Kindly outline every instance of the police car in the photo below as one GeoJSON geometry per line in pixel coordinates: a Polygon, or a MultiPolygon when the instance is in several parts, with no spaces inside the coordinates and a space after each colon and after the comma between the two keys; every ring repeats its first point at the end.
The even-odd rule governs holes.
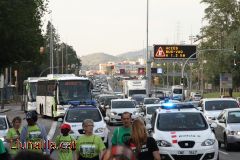
{"type": "MultiPolygon", "coordinates": [[[[90,105],[87,104],[83,105],[78,105],[72,106],[67,110],[65,115],[63,121],[64,124],[68,124],[71,126],[71,130],[69,134],[73,136],[73,137],[77,139],[80,136],[84,134],[84,132],[82,126],[82,122],[86,119],[92,119],[94,122],[93,134],[97,135],[101,137],[106,146],[108,146],[108,137],[109,131],[101,113],[99,109],[99,108],[94,105],[90,105]]],[[[62,119],[58,120],[61,121],[61,120],[62,119]]]]}
{"type": "Polygon", "coordinates": [[[163,103],[160,108],[156,110],[152,117],[151,124],[152,128],[152,135],[155,139],[159,148],[161,157],[162,160],[204,160],[214,160],[218,159],[218,143],[215,136],[203,115],[201,111],[197,110],[193,105],[185,103],[179,103],[175,104],[169,103],[163,103]]]}

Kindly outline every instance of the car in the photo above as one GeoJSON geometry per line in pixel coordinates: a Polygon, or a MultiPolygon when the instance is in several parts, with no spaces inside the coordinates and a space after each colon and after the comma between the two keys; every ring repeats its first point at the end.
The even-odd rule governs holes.
{"type": "Polygon", "coordinates": [[[238,103],[235,99],[231,98],[204,98],[199,102],[199,106],[198,106],[202,111],[207,119],[208,123],[210,123],[211,124],[219,115],[222,111],[223,110],[229,108],[239,108],[239,104],[238,103]]]}
{"type": "Polygon", "coordinates": [[[144,98],[148,97],[144,94],[133,94],[131,98],[131,99],[136,101],[138,106],[139,106],[139,107],[143,105],[144,98]]]}
{"type": "Polygon", "coordinates": [[[152,114],[156,111],[155,110],[160,108],[160,104],[149,104],[145,105],[145,107],[143,111],[143,115],[142,113],[143,117],[144,120],[146,125],[148,124],[152,124],[151,123],[152,114]]]}
{"type": "Polygon", "coordinates": [[[7,115],[0,115],[0,138],[3,142],[5,146],[7,143],[5,140],[6,135],[9,129],[12,127],[11,124],[8,119],[7,115]]]}
{"type": "Polygon", "coordinates": [[[192,98],[193,101],[200,101],[202,98],[201,94],[197,93],[193,95],[192,98]]]}
{"type": "Polygon", "coordinates": [[[156,140],[160,153],[161,159],[166,160],[191,159],[195,160],[206,159],[217,160],[219,156],[218,151],[218,143],[212,130],[206,120],[202,112],[196,109],[193,105],[181,102],[176,104],[168,103],[162,103],[160,109],[156,110],[152,117],[151,123],[152,137],[156,140]]]}
{"type": "Polygon", "coordinates": [[[158,98],[153,98],[155,97],[147,98],[148,97],[144,98],[143,103],[144,105],[151,104],[155,104],[159,102],[161,100],[158,98]]]}
{"type": "Polygon", "coordinates": [[[226,150],[231,150],[234,144],[240,144],[240,108],[232,108],[230,109],[225,109],[221,112],[219,116],[215,122],[216,124],[216,128],[214,128],[214,131],[219,144],[219,148],[223,143],[226,150]]]}
{"type": "Polygon", "coordinates": [[[192,104],[192,105],[200,110],[201,110],[201,108],[197,106],[199,106],[199,101],[188,101],[185,103],[188,103],[192,104]]]}
{"type": "MultiPolygon", "coordinates": [[[[82,126],[83,121],[86,119],[92,119],[94,122],[93,134],[97,135],[101,137],[106,146],[108,146],[108,137],[109,131],[101,113],[98,107],[97,107],[93,105],[77,105],[75,106],[70,106],[65,115],[63,119],[63,123],[65,124],[69,124],[71,127],[71,131],[68,133],[71,135],[75,138],[77,139],[79,137],[84,134],[82,126]]],[[[61,120],[62,119],[58,120],[61,121],[61,120]]]]}
{"type": "Polygon", "coordinates": [[[134,100],[126,99],[114,99],[112,100],[111,101],[111,105],[107,108],[106,113],[106,117],[109,117],[108,122],[110,125],[113,124],[120,124],[122,123],[121,118],[122,113],[127,112],[131,113],[132,114],[132,118],[135,119],[137,117],[138,117],[139,111],[136,105],[134,100]]]}

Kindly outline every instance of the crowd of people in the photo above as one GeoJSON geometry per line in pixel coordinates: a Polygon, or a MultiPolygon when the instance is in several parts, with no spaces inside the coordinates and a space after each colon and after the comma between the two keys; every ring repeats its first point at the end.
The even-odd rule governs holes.
{"type": "Polygon", "coordinates": [[[61,134],[54,139],[55,149],[53,145],[49,140],[48,142],[45,127],[37,123],[37,116],[36,112],[31,111],[26,113],[26,117],[27,125],[21,127],[21,123],[22,121],[20,117],[15,117],[12,122],[13,126],[7,133],[6,140],[9,146],[7,150],[0,139],[0,159],[9,160],[20,160],[24,159],[35,160],[51,160],[50,155],[56,149],[59,160],[147,160],[160,160],[160,153],[156,142],[153,137],[149,137],[143,121],[141,119],[137,119],[132,122],[131,114],[128,112],[124,112],[121,117],[123,125],[114,129],[111,141],[112,145],[110,148],[106,148],[100,136],[93,134],[94,122],[92,119],[85,119],[82,124],[82,127],[84,131],[84,135],[80,136],[76,141],[69,133],[71,130],[71,126],[67,124],[63,124],[60,126],[61,134]],[[40,144],[44,141],[46,143],[44,147],[40,147],[36,149],[36,144],[40,144]]]}

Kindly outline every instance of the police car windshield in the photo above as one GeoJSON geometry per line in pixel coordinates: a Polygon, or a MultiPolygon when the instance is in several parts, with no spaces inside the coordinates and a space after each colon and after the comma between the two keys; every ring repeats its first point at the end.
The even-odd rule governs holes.
{"type": "Polygon", "coordinates": [[[0,118],[0,130],[6,130],[7,128],[7,126],[5,118],[0,118]]]}
{"type": "Polygon", "coordinates": [[[88,108],[84,108],[86,109],[74,109],[68,110],[66,117],[66,122],[83,122],[83,120],[87,119],[91,119],[95,122],[98,122],[102,120],[102,118],[98,110],[93,108],[94,109],[88,108]]]}
{"type": "Polygon", "coordinates": [[[159,114],[157,124],[157,128],[162,131],[190,131],[201,130],[205,130],[209,127],[208,126],[204,118],[201,113],[180,112],[179,112],[177,113],[163,113],[159,114]]]}
{"type": "Polygon", "coordinates": [[[121,108],[119,109],[124,108],[135,108],[135,106],[134,101],[112,101],[112,106],[111,107],[115,109],[116,108],[121,108]]]}
{"type": "Polygon", "coordinates": [[[237,108],[239,107],[237,102],[233,100],[220,100],[216,101],[206,101],[205,106],[205,110],[211,111],[212,110],[221,110],[229,108],[237,108]]]}

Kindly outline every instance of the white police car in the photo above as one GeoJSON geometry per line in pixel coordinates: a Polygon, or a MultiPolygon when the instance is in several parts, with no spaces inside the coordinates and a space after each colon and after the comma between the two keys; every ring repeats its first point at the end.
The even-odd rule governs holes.
{"type": "Polygon", "coordinates": [[[162,160],[209,160],[214,160],[218,159],[218,143],[216,139],[214,134],[208,124],[201,111],[197,110],[193,105],[185,103],[172,104],[170,103],[162,104],[161,109],[157,109],[153,115],[151,120],[152,130],[152,135],[155,139],[159,148],[161,157],[162,160]]]}
{"type": "Polygon", "coordinates": [[[80,136],[84,134],[84,132],[82,126],[82,122],[86,119],[92,119],[94,122],[93,134],[97,135],[101,137],[106,146],[108,146],[108,137],[109,131],[101,113],[98,107],[97,107],[93,105],[79,105],[75,106],[72,106],[67,110],[63,120],[63,123],[68,124],[71,126],[71,130],[69,134],[76,138],[76,139],[80,136]]]}

